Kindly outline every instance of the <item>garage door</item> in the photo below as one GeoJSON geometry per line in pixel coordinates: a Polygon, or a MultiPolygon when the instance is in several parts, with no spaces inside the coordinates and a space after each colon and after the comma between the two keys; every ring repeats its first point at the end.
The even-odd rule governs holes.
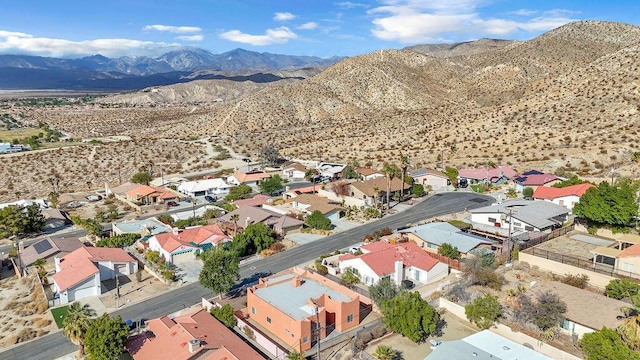
{"type": "Polygon", "coordinates": [[[175,264],[193,261],[193,250],[189,250],[179,253],[173,254],[172,257],[172,262],[175,264]]]}

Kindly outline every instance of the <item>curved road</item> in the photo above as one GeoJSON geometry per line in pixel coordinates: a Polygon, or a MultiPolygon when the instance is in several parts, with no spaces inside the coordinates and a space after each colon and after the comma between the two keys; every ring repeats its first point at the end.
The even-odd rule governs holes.
{"type": "MultiPolygon", "coordinates": [[[[308,262],[324,254],[353,245],[361,241],[365,235],[385,227],[393,229],[430,218],[489,205],[496,200],[487,196],[463,192],[453,192],[435,195],[415,205],[410,209],[355,228],[326,237],[308,244],[298,246],[284,252],[240,266],[240,275],[243,285],[255,283],[260,277],[281,271],[297,264],[308,262]]],[[[201,302],[202,297],[213,297],[214,293],[196,283],[192,283],[139,303],[130,305],[111,314],[120,315],[124,319],[149,319],[159,317],[183,309],[183,305],[189,306],[201,302]]],[[[54,359],[76,351],[77,347],[65,338],[60,331],[53,333],[24,344],[19,345],[0,353],[0,360],[43,359],[54,359]]]]}

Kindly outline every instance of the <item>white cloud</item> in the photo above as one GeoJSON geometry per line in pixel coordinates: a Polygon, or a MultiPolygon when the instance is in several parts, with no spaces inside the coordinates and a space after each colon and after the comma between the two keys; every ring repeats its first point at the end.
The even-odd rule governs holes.
{"type": "Polygon", "coordinates": [[[293,14],[288,12],[276,12],[273,18],[276,21],[287,21],[292,20],[297,17],[293,14]]]}
{"type": "Polygon", "coordinates": [[[180,33],[194,33],[203,31],[200,27],[186,26],[180,26],[160,25],[148,25],[143,28],[143,30],[148,31],[152,30],[157,31],[163,32],[180,33]]]}
{"type": "Polygon", "coordinates": [[[307,22],[297,27],[297,29],[308,30],[312,30],[317,28],[318,26],[318,24],[314,22],[307,22]]]}
{"type": "Polygon", "coordinates": [[[370,6],[369,4],[347,1],[345,2],[336,3],[337,6],[343,8],[347,9],[362,8],[369,8],[370,6]]]}
{"type": "Polygon", "coordinates": [[[176,40],[194,42],[198,42],[203,40],[204,38],[204,36],[199,34],[195,35],[192,35],[178,36],[177,35],[176,40]]]}
{"type": "Polygon", "coordinates": [[[437,41],[454,33],[472,33],[476,36],[497,35],[504,36],[518,31],[533,32],[540,32],[550,30],[574,20],[564,15],[572,13],[567,10],[561,9],[556,9],[543,12],[541,16],[531,18],[532,15],[541,13],[525,9],[515,11],[510,14],[520,17],[516,20],[511,18],[484,18],[478,10],[491,0],[436,0],[432,1],[414,0],[382,0],[383,5],[368,11],[368,15],[374,15],[372,34],[379,39],[404,43],[411,43],[437,41]]]}
{"type": "Polygon", "coordinates": [[[80,56],[98,54],[109,56],[134,55],[158,55],[180,45],[174,44],[126,39],[99,39],[79,41],[40,37],[35,37],[30,34],[0,30],[0,53],[12,53],[27,54],[47,56],[80,56]]]}
{"type": "Polygon", "coordinates": [[[282,44],[287,42],[291,39],[297,38],[297,35],[288,28],[283,26],[275,29],[267,29],[264,35],[257,35],[245,34],[238,30],[233,30],[222,33],[219,36],[220,38],[231,41],[258,46],[277,44],[282,44]]]}

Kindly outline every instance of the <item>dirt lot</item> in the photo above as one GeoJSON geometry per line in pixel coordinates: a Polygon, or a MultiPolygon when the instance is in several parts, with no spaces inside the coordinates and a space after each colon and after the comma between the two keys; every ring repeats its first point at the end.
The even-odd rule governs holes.
{"type": "Polygon", "coordinates": [[[136,275],[120,276],[120,299],[115,299],[116,291],[115,280],[102,281],[103,286],[109,291],[103,293],[100,297],[100,301],[109,311],[114,310],[118,307],[126,306],[128,304],[135,303],[170,290],[172,286],[166,285],[145,271],[141,272],[141,282],[137,282],[136,275]]]}
{"type": "Polygon", "coordinates": [[[3,271],[0,276],[0,323],[2,336],[0,339],[0,348],[30,340],[36,337],[42,336],[56,329],[56,326],[48,309],[48,305],[43,293],[34,277],[24,278],[20,279],[16,277],[12,270],[10,271],[3,271]]]}

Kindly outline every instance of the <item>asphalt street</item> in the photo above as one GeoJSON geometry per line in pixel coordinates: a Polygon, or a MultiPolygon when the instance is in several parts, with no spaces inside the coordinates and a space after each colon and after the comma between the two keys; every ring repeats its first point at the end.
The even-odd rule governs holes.
{"type": "MultiPolygon", "coordinates": [[[[278,272],[297,264],[308,262],[324,254],[353,245],[361,241],[365,235],[385,227],[393,229],[430,218],[488,205],[496,200],[488,196],[465,192],[452,192],[438,194],[418,203],[408,210],[385,217],[381,219],[319,240],[305,245],[301,245],[270,257],[258,260],[240,267],[241,285],[248,285],[256,282],[259,277],[278,272]]],[[[203,297],[211,298],[214,294],[197,283],[193,283],[136,304],[128,305],[113,313],[114,316],[119,315],[124,319],[149,319],[172,313],[200,302],[203,297]]],[[[54,359],[73,352],[78,349],[59,331],[14,347],[0,353],[0,360],[45,359],[54,359]]]]}

